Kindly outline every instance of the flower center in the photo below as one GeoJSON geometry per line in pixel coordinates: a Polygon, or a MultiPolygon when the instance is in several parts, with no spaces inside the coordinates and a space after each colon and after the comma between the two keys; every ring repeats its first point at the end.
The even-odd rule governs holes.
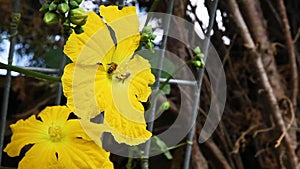
{"type": "Polygon", "coordinates": [[[57,124],[51,124],[53,125],[48,128],[48,133],[52,142],[57,142],[61,140],[62,138],[62,130],[61,126],[55,125],[57,124]]]}
{"type": "Polygon", "coordinates": [[[122,66],[117,66],[119,65],[113,62],[112,62],[108,64],[109,68],[108,66],[107,72],[110,78],[114,77],[119,81],[123,83],[124,83],[125,80],[129,78],[131,74],[128,70],[128,66],[127,62],[126,64],[122,66]]]}
{"type": "Polygon", "coordinates": [[[127,71],[123,73],[119,72],[118,75],[117,73],[115,77],[120,81],[123,83],[124,83],[124,81],[130,77],[131,73],[128,71],[127,71]]]}
{"type": "Polygon", "coordinates": [[[124,64],[126,65],[121,66],[116,70],[115,77],[117,79],[121,82],[124,83],[125,80],[129,78],[131,74],[129,70],[128,69],[128,64],[124,64]]]}

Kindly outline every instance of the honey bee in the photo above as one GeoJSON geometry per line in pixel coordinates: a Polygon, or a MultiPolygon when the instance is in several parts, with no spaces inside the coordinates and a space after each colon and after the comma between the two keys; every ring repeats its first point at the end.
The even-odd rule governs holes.
{"type": "Polygon", "coordinates": [[[112,74],[117,68],[118,65],[116,63],[112,62],[113,63],[107,64],[110,66],[107,71],[108,74],[112,74]]]}

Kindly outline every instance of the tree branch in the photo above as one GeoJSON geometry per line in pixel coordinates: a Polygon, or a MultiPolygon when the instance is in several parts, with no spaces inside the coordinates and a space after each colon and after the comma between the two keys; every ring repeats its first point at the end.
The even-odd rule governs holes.
{"type": "Polygon", "coordinates": [[[222,152],[217,146],[211,139],[209,139],[205,142],[204,143],[204,144],[213,154],[220,163],[221,164],[223,169],[232,169],[232,168],[227,161],[227,160],[224,156],[222,152]]]}
{"type": "Polygon", "coordinates": [[[289,56],[289,60],[291,68],[291,73],[292,77],[291,81],[292,87],[291,94],[291,98],[294,108],[294,110],[297,106],[298,85],[298,77],[296,59],[294,47],[293,40],[291,35],[289,22],[287,17],[285,5],[283,0],[278,0],[279,8],[279,12],[282,20],[281,22],[284,34],[288,52],[289,56]]]}
{"type": "MultiPolygon", "coordinates": [[[[279,129],[282,133],[286,133],[286,129],[285,124],[278,105],[277,100],[274,94],[273,89],[271,85],[264,67],[261,56],[257,50],[256,49],[255,44],[249,32],[249,30],[242,16],[238,6],[235,0],[228,0],[228,4],[232,10],[233,16],[238,28],[240,29],[242,38],[245,43],[246,41],[246,45],[249,49],[253,57],[252,58],[258,71],[260,79],[261,84],[264,89],[266,93],[267,99],[271,108],[271,112],[274,117],[276,120],[276,124],[279,129]]],[[[290,160],[291,166],[295,169],[299,169],[298,164],[298,159],[292,146],[291,141],[290,135],[287,133],[284,138],[285,147],[288,153],[288,159],[290,160]]]]}

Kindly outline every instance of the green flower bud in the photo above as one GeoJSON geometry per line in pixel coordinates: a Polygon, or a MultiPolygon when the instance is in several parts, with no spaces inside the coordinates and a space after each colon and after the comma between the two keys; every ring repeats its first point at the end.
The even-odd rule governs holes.
{"type": "Polygon", "coordinates": [[[55,11],[57,8],[57,4],[53,1],[49,6],[49,11],[55,11]]]}
{"type": "Polygon", "coordinates": [[[204,64],[205,65],[203,61],[197,60],[195,60],[191,62],[195,65],[194,66],[201,68],[204,68],[204,64]]]}
{"type": "Polygon", "coordinates": [[[71,0],[69,4],[71,9],[74,9],[79,7],[78,3],[74,0],[71,0]]]}
{"type": "Polygon", "coordinates": [[[170,102],[167,101],[165,102],[161,105],[159,109],[163,111],[168,110],[170,106],[170,102]]]}
{"type": "Polygon", "coordinates": [[[48,3],[44,3],[46,4],[43,4],[41,8],[38,10],[41,12],[47,12],[49,8],[50,5],[48,3]]]}
{"type": "Polygon", "coordinates": [[[82,0],[74,0],[78,3],[76,4],[81,4],[82,0]]]}
{"type": "Polygon", "coordinates": [[[196,57],[200,59],[203,59],[204,58],[204,54],[202,53],[198,53],[200,54],[196,54],[196,57]]]}
{"type": "Polygon", "coordinates": [[[67,3],[60,3],[58,6],[58,11],[63,14],[67,12],[69,9],[69,7],[67,3]]]}
{"type": "Polygon", "coordinates": [[[200,48],[199,47],[198,45],[194,50],[195,55],[196,54],[200,54],[201,52],[200,48]]]}
{"type": "Polygon", "coordinates": [[[152,34],[152,27],[150,24],[149,26],[145,26],[142,31],[142,33],[148,34],[152,34]]]}
{"type": "Polygon", "coordinates": [[[70,12],[70,20],[72,24],[73,22],[73,24],[81,26],[85,24],[87,20],[88,15],[86,11],[84,9],[80,8],[75,8],[77,9],[72,9],[70,12]]]}
{"type": "Polygon", "coordinates": [[[74,30],[76,34],[80,34],[84,32],[83,28],[81,27],[83,26],[76,26],[74,29],[74,30]]]}
{"type": "Polygon", "coordinates": [[[142,33],[140,41],[145,42],[147,42],[149,38],[149,34],[142,33]]]}
{"type": "Polygon", "coordinates": [[[51,12],[47,11],[49,12],[46,12],[43,19],[45,23],[51,25],[49,24],[54,24],[58,23],[59,19],[58,15],[55,13],[51,12]]]}

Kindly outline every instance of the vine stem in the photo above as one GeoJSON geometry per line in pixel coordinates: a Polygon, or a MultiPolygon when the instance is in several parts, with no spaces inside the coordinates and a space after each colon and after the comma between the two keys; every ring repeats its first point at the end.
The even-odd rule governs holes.
{"type": "Polygon", "coordinates": [[[52,76],[42,73],[37,72],[22,68],[17,66],[13,66],[8,64],[4,64],[0,62],[0,69],[7,69],[9,71],[13,71],[18,72],[22,74],[23,74],[36,78],[45,80],[55,82],[60,82],[60,77],[52,76]]]}

